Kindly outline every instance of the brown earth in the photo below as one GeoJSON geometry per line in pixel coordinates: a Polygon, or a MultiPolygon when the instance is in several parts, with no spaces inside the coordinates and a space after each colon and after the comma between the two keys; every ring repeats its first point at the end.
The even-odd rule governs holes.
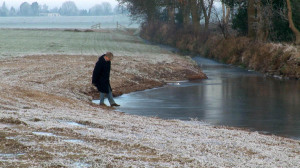
{"type": "MultiPolygon", "coordinates": [[[[98,59],[98,56],[55,55],[47,56],[42,56],[26,56],[26,57],[1,60],[0,63],[3,79],[1,82],[1,88],[9,87],[10,94],[16,95],[13,97],[23,97],[33,99],[36,101],[46,100],[48,104],[51,99],[58,99],[62,102],[65,98],[56,96],[64,93],[63,97],[67,96],[72,99],[86,100],[88,103],[91,99],[91,95],[94,99],[99,94],[95,87],[91,86],[91,77],[94,66],[98,59]],[[71,92],[73,96],[68,96],[71,92]]],[[[126,56],[114,56],[116,57],[112,63],[111,79],[111,83],[113,90],[113,94],[116,96],[126,93],[162,86],[168,81],[172,81],[188,79],[203,79],[207,77],[202,73],[195,63],[184,57],[172,57],[159,60],[159,58],[126,56]]]]}

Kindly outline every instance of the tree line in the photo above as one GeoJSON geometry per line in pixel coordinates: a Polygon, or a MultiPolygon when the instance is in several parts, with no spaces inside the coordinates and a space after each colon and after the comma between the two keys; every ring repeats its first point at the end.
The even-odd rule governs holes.
{"type": "Polygon", "coordinates": [[[220,29],[225,38],[231,36],[230,30],[234,30],[239,35],[245,35],[256,40],[265,41],[295,41],[296,44],[300,44],[300,0],[215,0],[153,0],[149,1],[139,0],[118,0],[120,4],[126,7],[130,13],[132,18],[140,20],[145,23],[162,22],[179,27],[192,27],[194,32],[208,32],[212,25],[217,25],[220,29]]]}
{"type": "Polygon", "coordinates": [[[2,5],[0,8],[0,16],[4,17],[9,16],[39,16],[43,14],[52,13],[59,13],[60,15],[67,16],[96,16],[105,15],[118,14],[126,12],[127,11],[123,8],[125,7],[116,6],[114,9],[112,6],[109,2],[104,2],[100,4],[95,5],[88,10],[84,9],[79,9],[73,1],[67,1],[62,4],[62,6],[58,8],[58,7],[51,9],[45,4],[42,5],[37,2],[32,2],[34,3],[30,4],[27,2],[23,2],[18,9],[11,7],[9,10],[4,1],[2,5]]]}

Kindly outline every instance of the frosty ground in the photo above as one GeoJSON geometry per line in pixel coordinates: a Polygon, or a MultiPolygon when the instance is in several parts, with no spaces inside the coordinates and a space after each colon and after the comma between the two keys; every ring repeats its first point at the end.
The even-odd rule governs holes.
{"type": "MultiPolygon", "coordinates": [[[[1,77],[0,86],[1,93],[0,98],[0,167],[142,167],[298,167],[300,162],[300,142],[296,140],[226,127],[217,127],[197,121],[164,120],[157,118],[145,117],[130,115],[114,111],[114,109],[104,109],[90,102],[98,95],[96,90],[91,84],[91,75],[94,65],[98,58],[95,53],[88,53],[82,52],[75,55],[72,50],[72,45],[64,41],[61,50],[64,54],[42,52],[37,49],[32,49],[30,54],[41,53],[39,55],[12,57],[3,56],[0,62],[0,73],[1,77]]],[[[100,43],[99,48],[94,46],[89,47],[103,51],[112,49],[108,43],[113,43],[116,57],[112,63],[111,81],[114,95],[161,86],[167,81],[173,81],[185,79],[205,78],[205,76],[191,59],[179,56],[156,46],[146,44],[140,39],[127,33],[111,30],[88,36],[85,41],[91,44],[93,39],[100,43]]],[[[72,39],[79,35],[85,37],[84,32],[73,32],[72,39]]],[[[78,50],[85,51],[84,43],[79,41],[78,50]]],[[[19,53],[16,48],[12,53],[19,53]]]]}

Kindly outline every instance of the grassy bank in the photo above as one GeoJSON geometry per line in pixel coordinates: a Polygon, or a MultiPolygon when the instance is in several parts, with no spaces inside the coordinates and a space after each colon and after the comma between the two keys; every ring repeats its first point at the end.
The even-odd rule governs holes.
{"type": "Polygon", "coordinates": [[[173,46],[183,51],[199,54],[206,57],[212,58],[221,62],[229,64],[233,64],[245,68],[261,72],[269,75],[273,75],[290,78],[291,79],[300,79],[300,53],[299,48],[290,44],[256,42],[246,37],[233,37],[225,39],[220,35],[204,33],[199,32],[195,34],[190,27],[185,29],[179,28],[165,24],[156,23],[154,24],[149,24],[144,26],[141,33],[142,37],[148,40],[173,46]]]}
{"type": "Polygon", "coordinates": [[[158,47],[144,44],[139,39],[132,35],[133,29],[126,33],[112,29],[105,29],[96,31],[84,30],[61,29],[57,30],[53,29],[40,29],[42,30],[34,29],[0,29],[0,58],[4,58],[29,55],[50,55],[55,54],[84,55],[100,55],[108,51],[112,51],[116,55],[135,55],[142,52],[146,54],[153,53],[161,53],[162,50],[158,47]]]}
{"type": "Polygon", "coordinates": [[[241,37],[226,39],[216,36],[211,36],[204,45],[199,51],[201,53],[207,57],[217,59],[225,63],[238,65],[244,68],[262,72],[270,75],[274,75],[283,77],[287,77],[291,79],[300,79],[300,53],[298,49],[294,46],[286,44],[274,43],[269,43],[255,42],[245,37],[241,37]]]}

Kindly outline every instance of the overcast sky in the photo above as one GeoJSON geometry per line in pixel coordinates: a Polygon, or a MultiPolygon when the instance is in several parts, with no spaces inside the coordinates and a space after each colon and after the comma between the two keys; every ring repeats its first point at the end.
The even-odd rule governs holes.
{"type": "MultiPolygon", "coordinates": [[[[20,5],[24,2],[28,2],[30,4],[34,2],[38,2],[39,5],[42,5],[47,4],[49,7],[51,9],[55,7],[61,7],[61,5],[66,1],[70,1],[68,0],[0,0],[0,5],[1,7],[4,1],[6,3],[6,7],[10,9],[11,6],[16,7],[14,8],[19,9],[20,5]]],[[[96,4],[100,4],[103,2],[108,2],[113,6],[114,6],[118,4],[116,0],[70,0],[74,2],[76,2],[75,3],[79,9],[89,9],[96,4]]]]}

